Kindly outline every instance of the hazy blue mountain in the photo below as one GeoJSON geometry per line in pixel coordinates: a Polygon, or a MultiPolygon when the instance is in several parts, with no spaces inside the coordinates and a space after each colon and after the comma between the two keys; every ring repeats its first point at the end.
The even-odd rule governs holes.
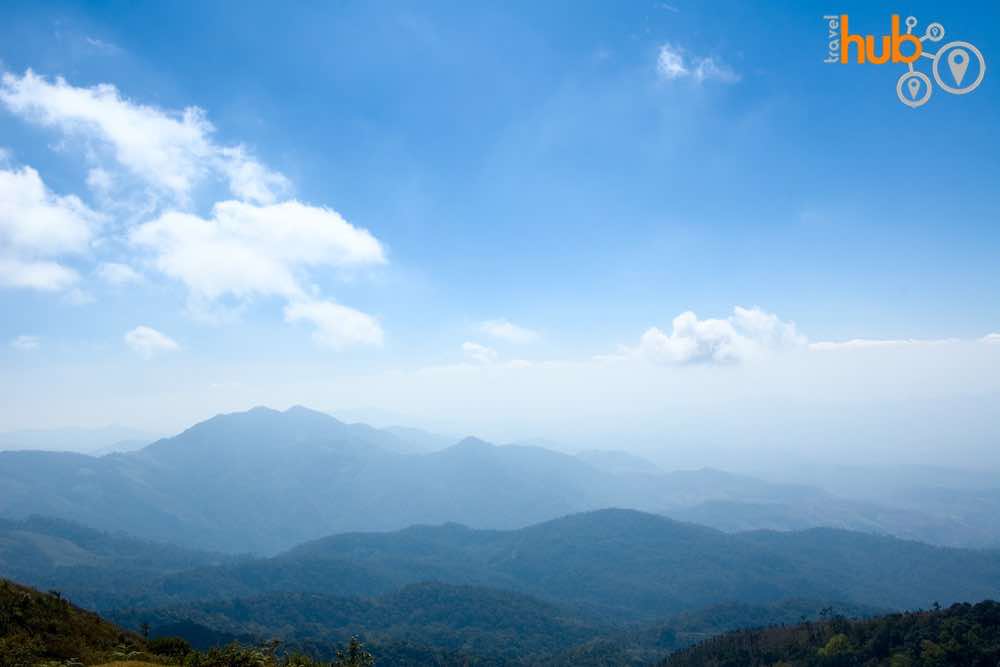
{"type": "MultiPolygon", "coordinates": [[[[909,535],[926,541],[929,535],[935,535],[933,541],[944,544],[991,547],[1000,547],[1000,524],[995,519],[1000,513],[1000,471],[987,469],[974,470],[922,465],[874,466],[798,466],[793,474],[797,479],[842,497],[850,498],[889,510],[909,513],[911,521],[919,515],[929,526],[915,530],[909,535]]],[[[897,529],[896,534],[908,534],[897,529]]]]}
{"type": "Polygon", "coordinates": [[[0,452],[0,516],[15,518],[34,514],[61,517],[103,530],[123,531],[148,539],[175,542],[200,549],[268,554],[331,533],[364,530],[396,530],[413,524],[457,522],[479,528],[517,528],[571,513],[610,507],[624,507],[674,516],[731,531],[758,528],[790,529],[827,526],[890,534],[951,545],[990,545],[1000,530],[991,520],[965,521],[869,502],[843,500],[813,486],[773,483],[712,469],[660,472],[623,452],[575,456],[529,445],[497,446],[472,438],[430,453],[419,453],[428,443],[407,429],[384,430],[345,422],[305,408],[296,407],[280,412],[264,408],[218,416],[136,451],[98,457],[54,452],[0,452]]]}
{"type": "Polygon", "coordinates": [[[394,425],[381,429],[395,436],[407,446],[407,453],[427,453],[440,450],[455,443],[458,439],[412,427],[394,425]]]}
{"type": "Polygon", "coordinates": [[[621,450],[587,450],[576,454],[577,458],[602,471],[613,473],[625,473],[654,474],[663,472],[658,466],[644,458],[621,450]]]}
{"type": "Polygon", "coordinates": [[[157,435],[137,429],[115,425],[97,428],[66,428],[42,430],[25,430],[0,433],[0,451],[22,451],[27,450],[42,451],[73,452],[94,455],[100,455],[114,451],[131,451],[142,447],[157,439],[157,435]]]}

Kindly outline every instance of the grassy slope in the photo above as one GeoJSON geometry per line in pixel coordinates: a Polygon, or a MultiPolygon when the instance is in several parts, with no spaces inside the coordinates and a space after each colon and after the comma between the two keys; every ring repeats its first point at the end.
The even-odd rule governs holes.
{"type": "Polygon", "coordinates": [[[0,580],[0,656],[11,664],[31,664],[39,660],[77,660],[90,664],[115,658],[115,653],[144,649],[142,637],[115,626],[95,614],[76,607],[58,595],[44,593],[4,580],[0,580]]]}

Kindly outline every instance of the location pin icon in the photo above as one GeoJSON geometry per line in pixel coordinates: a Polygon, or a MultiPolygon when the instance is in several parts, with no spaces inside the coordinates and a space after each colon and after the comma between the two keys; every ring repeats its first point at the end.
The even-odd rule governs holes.
{"type": "Polygon", "coordinates": [[[957,48],[948,53],[948,64],[957,86],[960,86],[968,68],[969,62],[969,53],[963,49],[957,48]]]}
{"type": "Polygon", "coordinates": [[[907,85],[911,99],[916,99],[920,86],[920,81],[916,78],[912,78],[907,81],[907,85]]]}

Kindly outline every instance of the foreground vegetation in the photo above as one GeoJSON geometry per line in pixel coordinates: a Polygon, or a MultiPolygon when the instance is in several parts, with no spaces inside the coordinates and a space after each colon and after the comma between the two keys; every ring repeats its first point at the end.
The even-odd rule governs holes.
{"type": "Polygon", "coordinates": [[[261,647],[247,647],[235,644],[203,651],[194,651],[185,640],[178,638],[148,639],[142,635],[124,630],[108,622],[97,615],[72,605],[57,592],[43,593],[0,578],[0,667],[62,666],[101,665],[108,667],[140,667],[146,665],[182,665],[186,667],[320,667],[327,664],[333,667],[368,667],[374,664],[374,657],[354,638],[347,647],[336,652],[331,662],[321,663],[301,654],[279,655],[277,641],[261,647]]]}
{"type": "Polygon", "coordinates": [[[859,621],[836,618],[793,626],[734,632],[716,637],[673,655],[663,663],[664,667],[809,667],[813,666],[834,667],[862,666],[873,667],[996,667],[1000,662],[1000,603],[989,601],[976,604],[956,604],[947,609],[895,614],[859,621]]]}
{"type": "MultiPolygon", "coordinates": [[[[662,667],[927,667],[931,666],[994,667],[1000,663],[1000,603],[988,601],[977,604],[956,604],[946,609],[886,615],[864,620],[848,620],[827,609],[820,620],[753,630],[738,630],[712,637],[686,649],[676,650],[695,638],[694,628],[720,630],[746,623],[749,615],[772,623],[809,608],[792,605],[765,610],[736,606],[722,607],[706,613],[681,616],[665,625],[639,626],[616,637],[598,635],[565,651],[546,654],[537,647],[522,645],[517,628],[504,629],[511,648],[502,654],[474,655],[458,651],[436,652],[418,644],[382,643],[373,650],[381,665],[493,665],[512,664],[583,665],[648,665],[674,650],[662,667]]],[[[275,640],[254,645],[235,643],[196,651],[186,640],[176,637],[147,638],[148,624],[139,633],[125,630],[92,613],[74,606],[56,592],[43,593],[0,578],[0,667],[69,667],[91,665],[106,667],[147,667],[151,665],[175,665],[187,667],[371,667],[377,659],[354,637],[337,651],[327,642],[323,651],[307,650],[275,640]],[[326,653],[326,662],[314,659],[326,653]]],[[[308,619],[291,617],[290,624],[310,624],[308,619]]],[[[417,589],[421,596],[433,593],[435,588],[417,589]]]]}

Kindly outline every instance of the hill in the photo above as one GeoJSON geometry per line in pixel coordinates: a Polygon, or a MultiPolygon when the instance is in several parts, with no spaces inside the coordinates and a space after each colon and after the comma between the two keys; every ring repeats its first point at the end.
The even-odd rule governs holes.
{"type": "Polygon", "coordinates": [[[635,511],[605,510],[569,516],[514,531],[477,531],[456,526],[416,527],[394,533],[337,535],[297,547],[273,562],[346,562],[395,581],[435,579],[452,582],[497,585],[612,616],[654,619],[723,602],[767,603],[786,598],[838,599],[865,605],[903,609],[925,607],[932,603],[1000,597],[1000,552],[950,549],[887,537],[829,529],[786,532],[763,531],[731,534],[635,511]]]}
{"type": "Polygon", "coordinates": [[[218,554],[190,550],[166,544],[136,539],[123,534],[112,534],[91,529],[76,523],[63,520],[36,516],[17,521],[0,519],[0,575],[46,590],[56,589],[78,604],[94,609],[105,608],[142,595],[148,580],[170,573],[234,562],[239,559],[218,554]]]}
{"type": "Polygon", "coordinates": [[[863,665],[892,667],[926,665],[965,667],[994,667],[1000,663],[1000,604],[988,601],[977,604],[957,604],[943,610],[895,614],[867,620],[828,619],[818,623],[735,632],[710,639],[696,646],[676,653],[662,663],[663,667],[748,667],[786,665],[790,667],[863,665]]]}
{"type": "Polygon", "coordinates": [[[60,521],[38,519],[0,524],[0,575],[19,578],[24,583],[65,592],[80,603],[97,610],[164,607],[193,601],[240,598],[284,592],[363,597],[387,595],[407,585],[430,581],[456,585],[482,586],[517,592],[588,615],[625,621],[659,620],[680,613],[726,603],[765,605],[791,598],[832,600],[885,609],[918,608],[940,603],[1000,597],[1000,552],[944,548],[883,536],[831,529],[784,532],[758,531],[732,534],[631,510],[603,510],[577,514],[515,530],[479,530],[455,524],[410,527],[399,531],[339,534],[305,543],[273,558],[233,558],[173,548],[94,531],[60,521]]]}
{"type": "MultiPolygon", "coordinates": [[[[275,654],[275,646],[247,647],[234,643],[223,648],[213,648],[203,653],[193,651],[186,641],[177,637],[169,637],[149,639],[115,625],[94,613],[78,608],[55,592],[45,593],[0,578],[0,664],[4,667],[26,667],[30,665],[89,665],[106,664],[135,667],[182,663],[194,667],[232,667],[238,665],[253,665],[257,667],[321,667],[308,657],[289,653],[275,654]]],[[[458,658],[396,642],[386,647],[386,655],[404,664],[461,664],[458,658]]],[[[371,655],[352,639],[343,650],[333,644],[328,647],[333,667],[370,667],[373,663],[371,655]]]]}
{"type": "Polygon", "coordinates": [[[45,660],[65,661],[74,660],[94,664],[147,649],[146,644],[140,636],[111,624],[95,614],[76,607],[57,594],[46,594],[0,578],[0,665],[29,665],[45,660]]]}

